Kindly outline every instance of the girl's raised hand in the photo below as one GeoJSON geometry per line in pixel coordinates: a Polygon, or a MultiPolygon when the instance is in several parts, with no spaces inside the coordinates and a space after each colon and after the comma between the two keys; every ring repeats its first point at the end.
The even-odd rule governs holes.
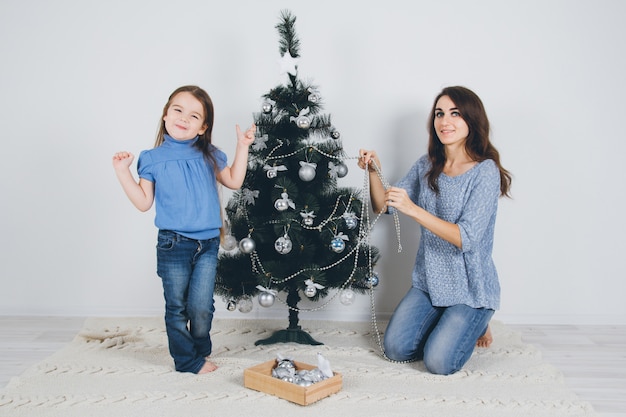
{"type": "Polygon", "coordinates": [[[238,142],[239,142],[247,146],[249,146],[255,141],[256,125],[252,123],[252,126],[244,132],[242,132],[239,126],[240,125],[236,125],[236,130],[238,142]]]}
{"type": "Polygon", "coordinates": [[[132,153],[125,151],[121,151],[123,152],[118,152],[113,155],[112,161],[113,165],[116,170],[122,168],[129,168],[132,163],[134,159],[134,155],[132,153]]]}

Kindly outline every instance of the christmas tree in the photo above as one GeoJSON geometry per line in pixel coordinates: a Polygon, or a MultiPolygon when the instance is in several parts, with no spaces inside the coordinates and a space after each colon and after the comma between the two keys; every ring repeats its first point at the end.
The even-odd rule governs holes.
{"type": "Polygon", "coordinates": [[[250,149],[248,169],[242,188],[233,194],[226,207],[227,225],[219,259],[215,292],[224,297],[229,310],[251,311],[254,295],[262,307],[269,307],[284,294],[289,314],[289,325],[287,329],[275,332],[273,336],[255,343],[294,342],[308,344],[322,344],[300,329],[298,315],[300,311],[320,310],[338,295],[344,305],[352,304],[356,292],[362,293],[378,284],[378,278],[372,269],[378,257],[378,251],[369,245],[368,223],[363,218],[368,207],[360,189],[338,186],[338,180],[347,174],[348,169],[339,131],[332,125],[330,116],[322,113],[322,101],[318,88],[297,78],[300,42],[295,32],[295,17],[288,11],[283,11],[277,28],[280,38],[281,68],[288,78],[287,83],[276,86],[263,96],[261,111],[254,115],[258,135],[250,149]],[[299,309],[298,304],[302,299],[300,293],[321,306],[308,310],[299,309]]]}

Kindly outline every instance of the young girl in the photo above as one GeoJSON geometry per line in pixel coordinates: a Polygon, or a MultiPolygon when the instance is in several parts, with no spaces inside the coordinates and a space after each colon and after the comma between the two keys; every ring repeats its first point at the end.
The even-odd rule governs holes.
{"type": "Polygon", "coordinates": [[[212,351],[210,332],[214,310],[213,298],[221,222],[217,181],[231,189],[241,188],[247,168],[248,147],[254,142],[256,126],[252,125],[244,134],[236,125],[237,143],[234,161],[229,168],[226,155],[212,144],[211,134],[214,116],[213,104],[208,94],[198,86],[184,86],[173,91],[164,107],[160,129],[153,149],[141,152],[137,164],[139,183],[135,181],[129,169],[134,157],[130,152],[118,152],[113,157],[113,165],[117,176],[128,198],[141,211],[147,211],[155,201],[155,224],[158,228],[157,259],[157,273],[162,279],[165,302],[165,322],[170,352],[177,371],[202,374],[214,371],[218,367],[207,359],[212,351]]]}
{"type": "Polygon", "coordinates": [[[412,286],[395,310],[386,329],[384,340],[384,352],[390,359],[400,361],[422,359],[429,372],[440,374],[451,374],[461,369],[470,357],[475,346],[488,347],[492,339],[488,324],[500,301],[500,288],[497,274],[492,258],[495,221],[499,196],[509,196],[511,176],[500,164],[499,153],[489,140],[489,124],[483,104],[476,94],[464,87],[446,87],[435,99],[428,124],[430,132],[428,154],[421,157],[397,185],[386,190],[377,174],[375,165],[381,167],[375,151],[360,150],[359,167],[369,170],[372,205],[377,212],[392,207],[420,224],[421,237],[412,275],[412,286]]]}

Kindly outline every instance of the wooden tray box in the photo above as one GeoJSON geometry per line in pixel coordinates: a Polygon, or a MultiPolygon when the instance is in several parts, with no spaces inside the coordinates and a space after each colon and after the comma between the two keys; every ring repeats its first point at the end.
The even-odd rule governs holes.
{"type": "MultiPolygon", "coordinates": [[[[305,387],[276,378],[272,377],[272,370],[276,365],[276,359],[248,368],[244,370],[244,385],[245,387],[273,395],[301,405],[308,405],[328,396],[341,390],[342,384],[342,375],[336,372],[332,377],[305,387]]],[[[308,370],[316,368],[316,366],[300,362],[294,361],[297,370],[303,369],[308,370]]]]}

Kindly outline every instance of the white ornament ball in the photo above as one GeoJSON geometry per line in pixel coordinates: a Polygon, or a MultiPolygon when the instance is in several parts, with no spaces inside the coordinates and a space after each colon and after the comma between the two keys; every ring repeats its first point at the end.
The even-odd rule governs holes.
{"type": "Polygon", "coordinates": [[[313,226],[314,222],[314,219],[311,217],[307,217],[303,219],[303,224],[307,226],[313,226]]]}
{"type": "Polygon", "coordinates": [[[258,300],[259,304],[263,307],[270,307],[274,304],[275,298],[275,297],[272,293],[264,291],[262,291],[258,296],[258,300]]]}
{"type": "Polygon", "coordinates": [[[239,243],[239,248],[243,253],[248,254],[252,253],[255,249],[256,245],[253,239],[249,238],[243,238],[239,243]]]}
{"type": "Polygon", "coordinates": [[[235,237],[229,234],[224,237],[221,247],[226,251],[230,251],[236,248],[237,246],[237,241],[235,237]]]}
{"type": "Polygon", "coordinates": [[[352,305],[355,300],[356,296],[355,292],[351,289],[343,289],[340,295],[340,302],[344,305],[352,305]]]}
{"type": "Polygon", "coordinates": [[[252,300],[247,296],[241,298],[238,303],[238,310],[242,313],[248,313],[252,310],[253,306],[252,300]]]}
{"type": "Polygon", "coordinates": [[[315,178],[316,174],[316,170],[313,166],[309,165],[303,165],[299,170],[299,175],[300,179],[307,182],[311,181],[315,178]]]}
{"type": "Polygon", "coordinates": [[[274,206],[276,210],[280,211],[284,211],[288,209],[289,207],[288,201],[283,199],[279,199],[275,201],[274,206]]]}

